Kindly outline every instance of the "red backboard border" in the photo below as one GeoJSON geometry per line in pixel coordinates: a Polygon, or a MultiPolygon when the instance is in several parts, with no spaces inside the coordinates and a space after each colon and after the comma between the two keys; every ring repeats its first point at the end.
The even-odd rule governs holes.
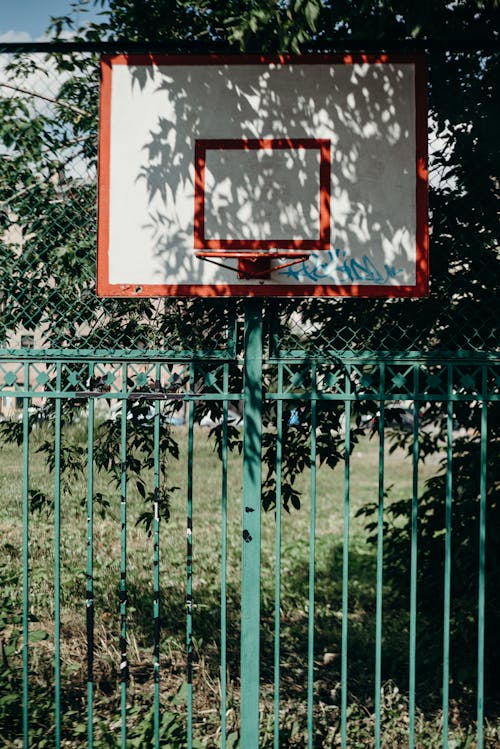
{"type": "Polygon", "coordinates": [[[217,297],[221,296],[292,297],[371,297],[394,298],[424,297],[429,295],[428,167],[427,132],[427,80],[425,55],[394,53],[368,54],[361,53],[339,54],[297,55],[280,55],[173,55],[137,54],[103,55],[101,59],[100,127],[99,132],[97,282],[97,295],[103,297],[217,297]],[[268,283],[200,285],[182,284],[113,284],[109,282],[109,207],[111,131],[112,68],[116,65],[234,65],[253,65],[258,64],[286,64],[309,65],[331,63],[342,64],[388,64],[392,63],[413,64],[415,73],[416,207],[416,283],[405,286],[361,284],[332,285],[309,284],[289,286],[268,283]]]}

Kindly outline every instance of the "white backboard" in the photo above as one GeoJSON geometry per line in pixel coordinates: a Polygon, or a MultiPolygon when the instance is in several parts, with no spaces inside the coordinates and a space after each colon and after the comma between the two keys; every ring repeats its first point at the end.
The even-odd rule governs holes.
{"type": "Polygon", "coordinates": [[[362,56],[265,57],[115,56],[102,59],[99,176],[98,294],[102,296],[194,296],[229,295],[300,296],[423,296],[428,290],[427,176],[425,84],[423,60],[412,57],[362,56]],[[268,272],[254,278],[243,277],[238,253],[261,252],[270,255],[268,272]]]}

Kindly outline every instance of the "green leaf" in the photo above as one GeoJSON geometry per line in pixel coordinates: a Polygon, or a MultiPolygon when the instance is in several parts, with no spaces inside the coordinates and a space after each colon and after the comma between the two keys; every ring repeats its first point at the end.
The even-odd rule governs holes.
{"type": "Polygon", "coordinates": [[[31,642],[37,642],[49,639],[49,633],[44,630],[38,629],[40,630],[33,630],[29,632],[28,639],[31,642]]]}
{"type": "Polygon", "coordinates": [[[238,732],[235,731],[228,734],[226,740],[226,749],[237,749],[239,745],[239,737],[238,732]]]}
{"type": "Polygon", "coordinates": [[[316,31],[316,22],[319,16],[320,12],[320,8],[318,3],[314,0],[309,0],[306,5],[304,11],[305,18],[310,28],[313,32],[316,31]]]}

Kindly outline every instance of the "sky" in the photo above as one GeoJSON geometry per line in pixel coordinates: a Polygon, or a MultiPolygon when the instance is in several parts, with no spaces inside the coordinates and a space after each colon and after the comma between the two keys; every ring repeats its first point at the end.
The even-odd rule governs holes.
{"type": "MultiPolygon", "coordinates": [[[[71,0],[0,0],[0,41],[36,41],[42,39],[50,22],[51,16],[71,15],[71,0]]],[[[80,10],[78,19],[80,23],[96,20],[98,9],[94,8],[93,3],[89,0],[89,11],[85,13],[80,10]]]]}

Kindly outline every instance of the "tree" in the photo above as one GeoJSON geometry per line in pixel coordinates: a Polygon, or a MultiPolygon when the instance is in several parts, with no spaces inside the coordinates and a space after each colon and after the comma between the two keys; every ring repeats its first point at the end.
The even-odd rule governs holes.
{"type": "MultiPolygon", "coordinates": [[[[483,299],[488,297],[492,310],[496,293],[498,178],[490,172],[498,153],[494,123],[495,83],[498,77],[498,53],[490,51],[498,36],[498,16],[496,3],[470,3],[432,8],[426,4],[408,7],[406,2],[383,4],[361,3],[352,14],[349,4],[322,2],[316,0],[243,2],[234,0],[223,5],[207,0],[183,3],[163,0],[117,2],[96,0],[95,5],[103,8],[103,21],[80,31],[82,42],[107,38],[147,44],[164,40],[171,45],[221,45],[265,51],[331,49],[340,36],[355,44],[368,37],[374,47],[397,41],[426,39],[432,51],[429,58],[429,99],[432,122],[439,139],[432,158],[430,206],[432,221],[432,291],[430,300],[332,302],[301,303],[301,314],[308,329],[319,330],[318,337],[339,349],[359,344],[375,349],[468,349],[494,346],[496,320],[484,314],[483,299]],[[463,30],[488,52],[459,52],[452,47],[464,42],[463,30]],[[345,332],[339,340],[338,328],[345,332]],[[471,199],[480,192],[481,200],[471,199]]],[[[93,198],[81,179],[58,184],[58,175],[76,162],[85,170],[94,169],[96,150],[96,97],[95,58],[56,55],[51,64],[73,76],[62,85],[50,110],[38,114],[18,95],[4,98],[2,105],[2,134],[9,156],[2,159],[10,215],[26,216],[24,236],[47,234],[48,228],[38,224],[28,208],[58,198],[63,216],[51,221],[49,242],[39,256],[46,263],[54,245],[72,245],[57,255],[53,276],[61,265],[61,280],[69,273],[87,281],[81,290],[84,316],[94,322],[97,313],[105,325],[97,325],[99,338],[94,340],[87,324],[80,343],[107,345],[104,327],[109,331],[108,341],[151,343],[151,326],[142,322],[153,315],[157,327],[159,306],[146,302],[127,303],[127,327],[120,329],[124,319],[115,302],[103,302],[98,313],[92,298],[92,256],[81,244],[85,237],[68,242],[76,228],[67,221],[72,207],[94,220],[93,198]],[[15,167],[24,186],[20,193],[10,175],[15,167]]],[[[21,302],[8,310],[14,324],[18,310],[21,321],[39,323],[35,296],[25,310],[26,293],[12,286],[6,271],[3,285],[11,299],[21,302]]],[[[59,340],[78,334],[78,312],[73,304],[70,317],[73,327],[59,331],[59,340]]],[[[32,75],[36,62],[16,64],[16,78],[32,75]]],[[[72,19],[55,19],[56,37],[72,19]]],[[[44,289],[65,314],[67,309],[54,293],[44,289]]],[[[53,336],[58,326],[52,320],[46,334],[53,336]]]]}

